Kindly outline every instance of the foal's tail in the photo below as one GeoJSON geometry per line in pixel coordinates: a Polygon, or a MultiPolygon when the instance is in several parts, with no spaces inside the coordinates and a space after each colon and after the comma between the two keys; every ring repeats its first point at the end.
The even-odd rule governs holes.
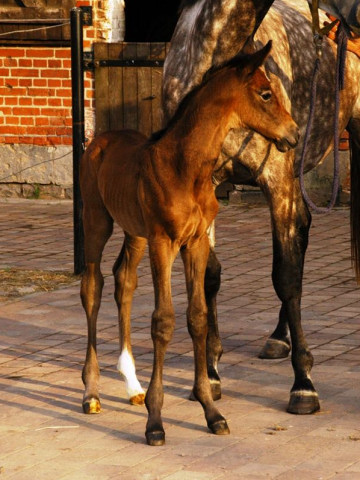
{"type": "Polygon", "coordinates": [[[352,262],[356,277],[357,283],[360,284],[360,133],[351,130],[350,137],[350,154],[351,176],[351,188],[350,203],[351,207],[350,211],[351,231],[351,252],[352,262]]]}

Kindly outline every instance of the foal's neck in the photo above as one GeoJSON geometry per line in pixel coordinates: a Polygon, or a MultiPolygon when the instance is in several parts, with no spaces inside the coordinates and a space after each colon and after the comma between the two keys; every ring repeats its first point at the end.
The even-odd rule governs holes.
{"type": "Polygon", "coordinates": [[[231,99],[220,93],[213,93],[211,87],[207,86],[209,95],[201,91],[192,100],[181,115],[169,129],[164,138],[168,151],[176,153],[173,157],[177,165],[177,169],[179,173],[183,173],[188,176],[211,175],[211,174],[221,150],[221,147],[226,136],[231,127],[232,119],[234,118],[231,106],[231,99]]]}

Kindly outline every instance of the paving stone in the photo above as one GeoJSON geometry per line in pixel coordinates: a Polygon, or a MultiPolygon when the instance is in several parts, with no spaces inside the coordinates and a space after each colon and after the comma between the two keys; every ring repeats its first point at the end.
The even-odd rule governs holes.
{"type": "MultiPolygon", "coordinates": [[[[113,297],[112,265],[119,251],[122,235],[117,227],[105,250],[103,270],[106,276],[98,327],[98,349],[101,372],[102,414],[86,416],[81,411],[83,388],[81,377],[86,345],[86,322],[79,298],[79,282],[56,291],[32,294],[2,305],[0,321],[0,477],[15,480],[55,478],[61,480],[103,480],[121,478],[128,480],[238,480],[271,478],[279,480],[306,479],[357,479],[360,471],[360,406],[359,402],[360,352],[360,294],[353,277],[349,257],[348,209],[335,209],[330,216],[314,216],[305,266],[303,306],[303,326],[316,360],[311,374],[319,391],[322,411],[314,416],[295,416],[285,413],[293,378],[290,359],[266,361],[257,358],[258,352],[276,325],[280,303],[271,284],[272,249],[268,210],[264,207],[221,206],[217,221],[217,252],[222,265],[222,286],[218,298],[220,331],[225,351],[219,365],[224,394],[217,406],[227,418],[231,431],[230,436],[218,437],[208,432],[201,405],[188,401],[194,378],[192,346],[186,327],[186,295],[181,258],[174,263],[173,296],[177,320],[173,339],[168,349],[164,371],[165,398],[163,412],[167,443],[161,448],[147,447],[144,437],[147,414],[145,407],[130,406],[116,367],[119,350],[116,306],[113,297]]],[[[0,201],[0,263],[10,267],[69,271],[72,267],[72,206],[70,202],[20,201],[0,201]]],[[[150,267],[146,257],[139,266],[139,285],[134,298],[132,339],[139,378],[145,388],[149,385],[153,358],[149,324],[154,305],[150,267]]]]}

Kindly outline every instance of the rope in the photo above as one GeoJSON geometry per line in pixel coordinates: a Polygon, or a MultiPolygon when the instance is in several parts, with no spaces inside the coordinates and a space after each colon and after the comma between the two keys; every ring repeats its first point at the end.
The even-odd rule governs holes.
{"type": "Polygon", "coordinates": [[[338,31],[338,43],[336,65],[335,100],[334,125],[334,173],[331,198],[327,207],[318,207],[310,198],[306,190],[304,182],[304,172],[305,160],[314,118],[317,87],[321,55],[318,56],[315,62],[314,70],[311,82],[311,93],[310,108],[300,163],[300,171],[299,176],[301,192],[305,202],[315,213],[329,213],[334,206],[337,198],[339,187],[340,165],[339,156],[339,123],[340,101],[340,90],[344,89],[345,83],[345,66],[347,47],[348,33],[341,21],[338,31]]]}
{"type": "Polygon", "coordinates": [[[66,21],[66,22],[53,25],[45,27],[40,27],[32,29],[27,29],[17,30],[9,32],[1,33],[0,36],[12,35],[15,34],[20,33],[24,33],[36,31],[49,29],[58,27],[70,24],[70,21],[66,21]]]}
{"type": "Polygon", "coordinates": [[[45,160],[37,163],[28,167],[26,167],[18,171],[4,177],[0,178],[0,182],[2,182],[7,179],[13,176],[15,176],[22,172],[40,165],[51,162],[52,161],[56,161],[61,159],[67,156],[68,155],[72,154],[73,151],[72,150],[59,157],[52,159],[45,160]]]}

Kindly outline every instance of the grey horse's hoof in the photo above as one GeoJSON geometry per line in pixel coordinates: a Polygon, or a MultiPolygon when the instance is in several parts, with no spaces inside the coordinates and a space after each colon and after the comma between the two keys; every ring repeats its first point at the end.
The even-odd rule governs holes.
{"type": "Polygon", "coordinates": [[[269,338],[266,342],[259,355],[259,358],[264,359],[279,359],[288,357],[291,349],[290,345],[286,341],[274,339],[275,338],[269,338]]]}
{"type": "Polygon", "coordinates": [[[320,410],[320,405],[318,396],[317,392],[313,391],[295,391],[291,392],[287,412],[294,414],[303,415],[312,414],[320,410]]]}
{"type": "Polygon", "coordinates": [[[161,446],[165,444],[165,432],[163,431],[155,431],[153,432],[146,432],[145,437],[146,435],[146,440],[148,445],[153,446],[161,446]]]}

